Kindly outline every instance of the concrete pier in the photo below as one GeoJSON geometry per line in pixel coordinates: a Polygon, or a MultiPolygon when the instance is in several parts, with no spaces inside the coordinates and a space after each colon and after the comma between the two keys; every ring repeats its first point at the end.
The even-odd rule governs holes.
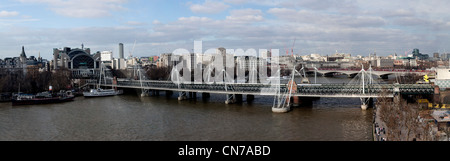
{"type": "Polygon", "coordinates": [[[159,96],[159,90],[153,90],[152,93],[153,96],[159,96]]]}
{"type": "Polygon", "coordinates": [[[368,102],[368,98],[361,98],[361,109],[363,110],[367,110],[368,109],[368,105],[367,102],[368,102]]]}
{"type": "Polygon", "coordinates": [[[373,98],[369,98],[368,106],[369,108],[373,108],[374,106],[374,99],[373,98]]]}
{"type": "Polygon", "coordinates": [[[236,100],[235,95],[229,94],[227,94],[226,96],[227,100],[226,98],[225,104],[231,104],[236,103],[236,100]]]}
{"type": "Polygon", "coordinates": [[[272,107],[272,112],[277,113],[286,113],[290,111],[290,107],[284,107],[280,108],[272,107]]]}
{"type": "Polygon", "coordinates": [[[197,92],[192,92],[192,99],[196,100],[197,98],[197,92]]]}
{"type": "Polygon", "coordinates": [[[186,100],[188,98],[185,96],[179,96],[178,99],[179,101],[186,100]]]}
{"type": "Polygon", "coordinates": [[[243,101],[243,95],[241,94],[237,94],[235,95],[236,99],[235,97],[236,103],[242,103],[243,101]]]}
{"type": "Polygon", "coordinates": [[[368,105],[366,104],[362,104],[361,107],[362,110],[367,110],[368,109],[368,105]]]}
{"type": "Polygon", "coordinates": [[[248,103],[252,103],[254,101],[255,97],[254,95],[247,95],[247,100],[246,98],[247,102],[248,103]]]}
{"type": "Polygon", "coordinates": [[[170,91],[166,90],[165,93],[167,97],[169,97],[173,95],[173,91],[170,91]]]}
{"type": "Polygon", "coordinates": [[[187,96],[186,92],[179,92],[179,95],[178,100],[180,101],[188,99],[187,96]]]}
{"type": "Polygon", "coordinates": [[[300,105],[299,97],[298,96],[294,96],[291,98],[293,101],[292,106],[297,107],[300,105]]]}
{"type": "Polygon", "coordinates": [[[202,93],[202,97],[203,99],[210,98],[210,94],[208,93],[202,93]]]}

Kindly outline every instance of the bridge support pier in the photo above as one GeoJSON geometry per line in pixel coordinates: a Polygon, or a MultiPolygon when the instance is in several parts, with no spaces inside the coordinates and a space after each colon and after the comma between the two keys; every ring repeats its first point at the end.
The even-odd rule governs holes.
{"type": "Polygon", "coordinates": [[[159,96],[159,90],[153,90],[152,93],[153,96],[159,96]]]}
{"type": "Polygon", "coordinates": [[[236,96],[233,94],[228,94],[226,95],[227,99],[225,102],[225,104],[231,104],[236,103],[236,96]]]}
{"type": "Polygon", "coordinates": [[[210,94],[208,93],[202,93],[202,99],[210,98],[210,94]]]}
{"type": "Polygon", "coordinates": [[[305,97],[298,97],[298,101],[299,102],[295,103],[296,101],[294,96],[293,100],[294,98],[292,106],[297,106],[312,105],[313,103],[313,99],[315,98],[305,97]]]}
{"type": "Polygon", "coordinates": [[[196,100],[197,98],[197,93],[195,92],[191,92],[192,94],[191,95],[191,99],[192,99],[196,100]]]}
{"type": "Polygon", "coordinates": [[[361,108],[362,110],[366,110],[370,107],[373,107],[373,98],[361,98],[361,108]]]}
{"type": "Polygon", "coordinates": [[[293,102],[292,106],[297,107],[300,105],[300,101],[298,96],[293,96],[292,98],[293,102]]]}
{"type": "Polygon", "coordinates": [[[243,95],[241,94],[237,94],[235,95],[236,99],[235,97],[236,103],[242,103],[243,101],[243,95]]]}
{"type": "Polygon", "coordinates": [[[363,104],[362,102],[361,109],[363,110],[367,110],[368,109],[368,105],[364,102],[363,104]]]}
{"type": "Polygon", "coordinates": [[[179,92],[179,96],[178,99],[179,101],[186,100],[187,99],[186,92],[179,92]]]}
{"type": "Polygon", "coordinates": [[[275,107],[272,107],[272,112],[277,113],[286,113],[290,111],[290,106],[286,106],[284,107],[279,108],[275,107]]]}
{"type": "Polygon", "coordinates": [[[145,97],[149,96],[149,90],[143,89],[141,92],[141,96],[140,94],[141,97],[145,97]]]}
{"type": "Polygon", "coordinates": [[[253,96],[255,95],[247,95],[247,103],[252,103],[253,102],[255,97],[253,96]]]}
{"type": "Polygon", "coordinates": [[[166,96],[169,97],[173,95],[173,91],[165,91],[166,96]]]}

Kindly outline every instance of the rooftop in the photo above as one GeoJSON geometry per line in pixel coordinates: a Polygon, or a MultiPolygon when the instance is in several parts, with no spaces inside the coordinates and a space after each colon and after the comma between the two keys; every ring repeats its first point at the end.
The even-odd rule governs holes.
{"type": "Polygon", "coordinates": [[[434,119],[438,122],[450,122],[450,110],[435,110],[435,112],[434,110],[432,114],[431,114],[434,119]]]}

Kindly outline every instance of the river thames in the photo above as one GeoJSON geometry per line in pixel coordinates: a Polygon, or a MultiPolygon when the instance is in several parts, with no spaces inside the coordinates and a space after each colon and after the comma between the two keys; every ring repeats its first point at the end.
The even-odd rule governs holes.
{"type": "Polygon", "coordinates": [[[279,114],[271,112],[273,97],[256,97],[252,104],[247,103],[244,96],[244,103],[225,105],[225,95],[211,95],[211,99],[203,100],[200,96],[196,101],[192,100],[178,101],[175,94],[169,98],[162,91],[160,96],[141,97],[134,93],[111,97],[93,98],[88,99],[78,96],[75,101],[59,104],[19,106],[11,106],[11,103],[0,103],[0,140],[66,140],[70,141],[75,140],[99,141],[108,140],[133,140],[192,141],[204,140],[213,141],[296,141],[372,141],[372,123],[373,119],[372,108],[366,111],[360,110],[360,99],[336,98],[322,98],[314,101],[312,105],[305,105],[293,108],[290,112],[279,114]]]}

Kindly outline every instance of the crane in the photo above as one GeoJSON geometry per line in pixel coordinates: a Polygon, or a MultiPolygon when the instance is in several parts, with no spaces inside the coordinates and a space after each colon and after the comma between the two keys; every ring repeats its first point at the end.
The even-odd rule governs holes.
{"type": "Polygon", "coordinates": [[[285,49],[286,53],[286,57],[287,56],[289,55],[289,51],[287,45],[286,45],[284,49],[285,49]]]}
{"type": "Polygon", "coordinates": [[[409,49],[411,50],[405,51],[405,56],[407,56],[407,53],[412,51],[414,49],[409,49]]]}
{"type": "Polygon", "coordinates": [[[294,55],[293,52],[293,50],[295,46],[296,38],[295,38],[291,49],[292,57],[294,55]]]}
{"type": "Polygon", "coordinates": [[[132,54],[134,51],[136,43],[136,39],[133,46],[133,47],[129,55],[130,58],[132,58],[132,54]]]}

